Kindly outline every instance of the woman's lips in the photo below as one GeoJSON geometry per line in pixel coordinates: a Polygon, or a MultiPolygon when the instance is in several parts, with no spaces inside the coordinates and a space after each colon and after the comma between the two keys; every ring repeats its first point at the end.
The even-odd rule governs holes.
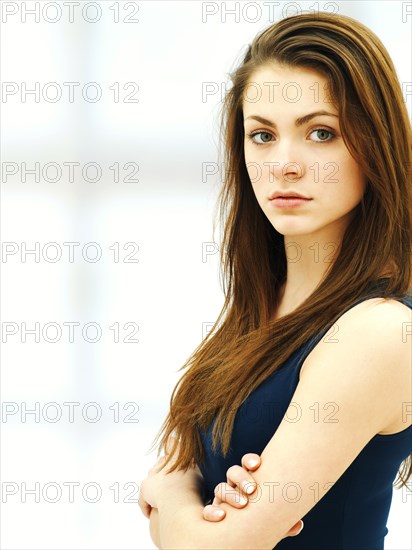
{"type": "Polygon", "coordinates": [[[273,206],[283,208],[289,208],[301,206],[311,201],[313,199],[307,199],[296,197],[276,197],[278,198],[271,199],[270,202],[273,206]]]}

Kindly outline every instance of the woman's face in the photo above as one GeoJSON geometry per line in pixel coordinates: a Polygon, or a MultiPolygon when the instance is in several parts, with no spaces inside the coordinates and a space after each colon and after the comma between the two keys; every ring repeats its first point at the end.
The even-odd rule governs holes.
{"type": "Polygon", "coordinates": [[[366,181],[357,163],[349,152],[341,136],[337,109],[329,100],[326,87],[327,79],[317,72],[308,68],[287,68],[274,64],[269,67],[263,67],[253,74],[245,91],[243,107],[245,138],[244,147],[247,169],[258,203],[273,226],[280,234],[293,236],[306,235],[328,241],[342,235],[365,191],[366,181]],[[270,200],[271,193],[278,192],[287,194],[293,191],[311,199],[293,203],[290,199],[280,200],[270,200]]]}

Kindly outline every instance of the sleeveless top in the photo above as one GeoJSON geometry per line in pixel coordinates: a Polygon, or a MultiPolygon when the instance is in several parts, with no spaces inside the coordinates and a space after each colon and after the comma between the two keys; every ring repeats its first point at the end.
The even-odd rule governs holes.
{"type": "MultiPolygon", "coordinates": [[[[276,545],[276,550],[384,550],[384,537],[388,532],[386,525],[392,500],[393,484],[401,464],[412,452],[412,425],[394,434],[384,435],[376,434],[367,444],[347,469],[316,505],[303,517],[304,527],[299,536],[287,537],[276,545]]],[[[331,325],[319,334],[311,338],[298,349],[243,402],[236,413],[229,451],[226,459],[217,451],[213,453],[211,436],[214,420],[207,430],[198,429],[204,451],[204,460],[197,463],[204,478],[203,503],[207,504],[213,502],[215,485],[226,480],[226,470],[234,464],[240,465],[242,456],[249,452],[261,454],[281,422],[288,408],[299,381],[300,368],[308,355],[329,329],[331,325]]],[[[393,298],[412,308],[412,295],[407,295],[402,298],[393,298]]],[[[369,297],[364,296],[345,311],[369,297]]]]}

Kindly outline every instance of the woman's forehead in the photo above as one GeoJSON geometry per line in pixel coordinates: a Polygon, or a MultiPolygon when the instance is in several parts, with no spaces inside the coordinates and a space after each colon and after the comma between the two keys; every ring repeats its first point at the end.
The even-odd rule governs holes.
{"type": "Polygon", "coordinates": [[[308,66],[294,66],[276,63],[277,62],[272,62],[269,64],[265,64],[259,67],[252,72],[248,81],[249,82],[253,81],[260,82],[271,80],[272,81],[293,81],[297,79],[307,82],[311,81],[312,83],[317,82],[327,83],[328,81],[324,74],[320,71],[308,66]]]}
{"type": "Polygon", "coordinates": [[[305,67],[288,67],[275,65],[262,67],[253,72],[247,83],[243,92],[242,100],[244,113],[251,114],[253,109],[257,104],[268,108],[273,107],[295,111],[294,106],[298,106],[304,110],[310,108],[328,109],[337,114],[336,108],[331,99],[328,79],[318,71],[305,67]]]}

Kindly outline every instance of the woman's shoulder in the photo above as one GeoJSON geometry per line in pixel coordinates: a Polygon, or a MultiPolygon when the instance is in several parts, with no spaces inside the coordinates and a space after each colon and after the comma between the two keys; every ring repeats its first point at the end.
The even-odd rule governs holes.
{"type": "Polygon", "coordinates": [[[403,323],[411,322],[412,296],[406,296],[401,298],[389,297],[366,297],[344,312],[339,319],[339,323],[344,324],[345,328],[348,329],[357,327],[361,324],[366,323],[390,329],[391,326],[402,326],[403,323]]]}
{"type": "Polygon", "coordinates": [[[411,333],[412,307],[412,297],[408,296],[404,298],[384,297],[367,297],[359,301],[345,310],[330,328],[325,333],[324,337],[320,340],[320,344],[325,341],[333,334],[336,341],[336,334],[340,333],[342,339],[338,341],[343,345],[347,344],[353,338],[358,338],[360,334],[364,343],[373,343],[378,338],[383,338],[382,344],[386,341],[388,346],[405,339],[404,337],[407,332],[411,333]]]}
{"type": "Polygon", "coordinates": [[[389,348],[392,343],[404,342],[409,333],[409,346],[411,345],[412,321],[412,297],[409,293],[401,297],[394,297],[372,296],[368,294],[345,306],[342,312],[321,331],[309,340],[301,369],[301,375],[310,361],[321,351],[328,349],[332,354],[337,353],[349,346],[361,335],[363,348],[368,348],[368,341],[372,346],[378,335],[382,340],[382,344],[389,348]],[[337,347],[329,345],[334,343],[339,344],[337,347]]]}
{"type": "Polygon", "coordinates": [[[405,371],[410,372],[411,336],[412,326],[411,317],[412,299],[406,300],[406,304],[396,298],[368,297],[358,301],[343,312],[334,323],[323,331],[321,337],[316,339],[316,343],[306,358],[301,368],[300,379],[305,370],[309,370],[309,365],[315,364],[318,359],[323,359],[327,354],[332,361],[335,354],[345,353],[349,349],[356,348],[367,360],[368,354],[372,356],[379,348],[381,357],[391,357],[395,360],[401,355],[410,357],[405,366],[405,371]]]}
{"type": "Polygon", "coordinates": [[[336,363],[345,358],[345,376],[350,379],[352,365],[359,364],[366,379],[375,376],[381,380],[382,395],[386,396],[388,410],[393,410],[393,418],[387,429],[401,422],[399,403],[410,400],[411,374],[410,363],[412,338],[411,303],[408,299],[409,305],[392,298],[373,297],[361,301],[343,313],[308,355],[301,368],[300,379],[319,370],[319,365],[336,363]]]}

